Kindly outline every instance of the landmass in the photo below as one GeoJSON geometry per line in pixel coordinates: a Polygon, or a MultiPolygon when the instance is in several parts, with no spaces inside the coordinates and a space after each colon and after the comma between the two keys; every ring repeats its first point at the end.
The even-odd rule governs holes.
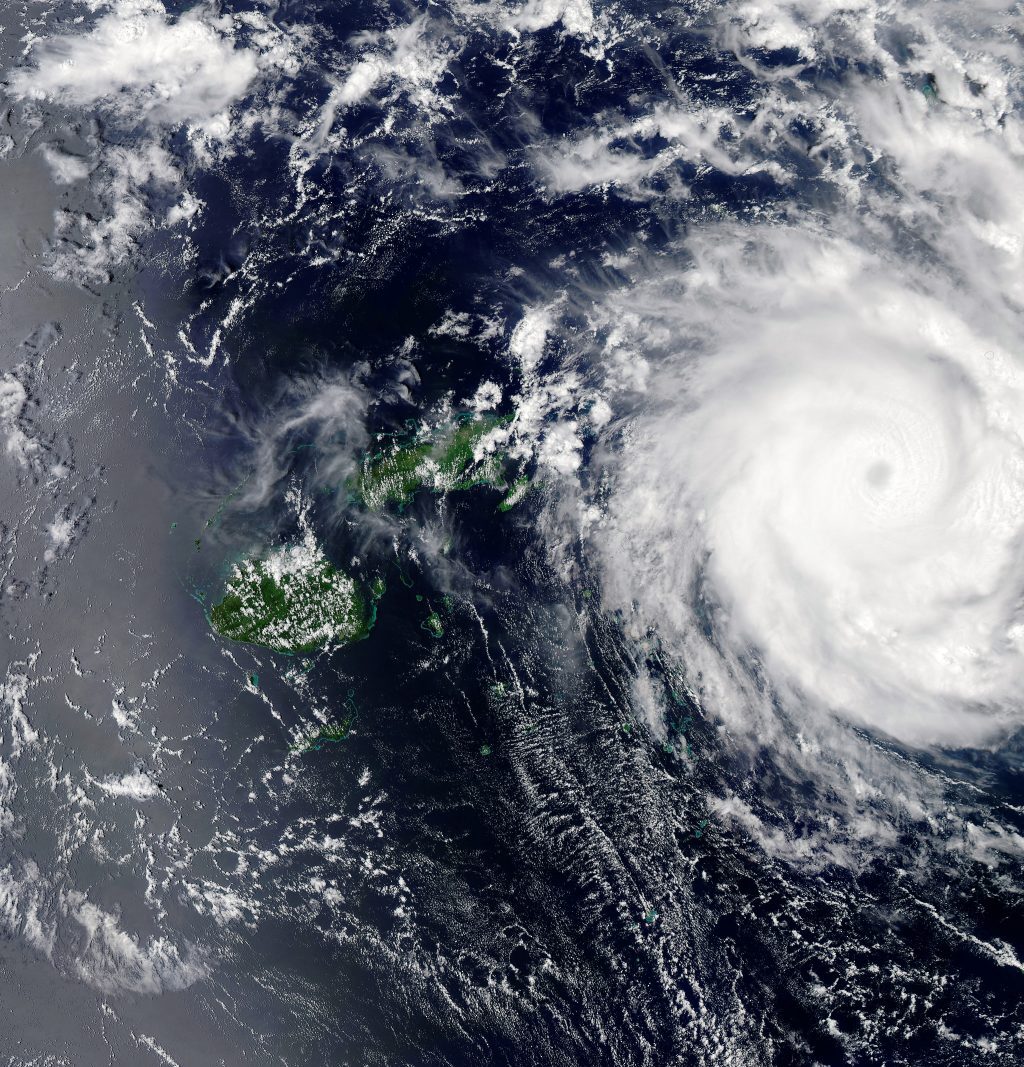
{"type": "Polygon", "coordinates": [[[277,652],[299,654],[327,646],[345,644],[366,636],[373,622],[376,588],[369,598],[363,594],[357,581],[333,567],[309,530],[302,541],[235,564],[227,581],[224,596],[210,611],[210,621],[217,633],[232,640],[260,645],[277,652]]]}
{"type": "Polygon", "coordinates": [[[532,484],[529,478],[525,476],[521,476],[513,482],[511,486],[506,487],[508,490],[506,496],[498,505],[498,509],[503,512],[507,512],[519,504],[526,495],[532,484]]]}
{"type": "Polygon", "coordinates": [[[393,438],[377,453],[367,455],[353,486],[354,496],[371,510],[381,510],[391,503],[404,508],[421,488],[425,488],[439,494],[485,485],[504,490],[509,488],[505,472],[506,456],[485,446],[484,437],[508,422],[507,418],[492,416],[469,416],[434,430],[420,430],[407,444],[393,438]]]}

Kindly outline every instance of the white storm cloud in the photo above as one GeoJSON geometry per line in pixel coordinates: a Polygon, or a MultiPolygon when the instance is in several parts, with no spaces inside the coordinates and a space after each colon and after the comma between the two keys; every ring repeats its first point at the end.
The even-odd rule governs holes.
{"type": "Polygon", "coordinates": [[[834,712],[911,744],[982,744],[1024,717],[1024,379],[992,330],[952,293],[914,283],[893,263],[838,240],[782,229],[759,233],[753,250],[749,230],[721,231],[695,244],[696,262],[674,306],[657,302],[658,282],[629,296],[645,330],[667,312],[701,341],[655,352],[655,393],[611,462],[616,484],[598,542],[610,591],[686,644],[723,702],[747,703],[744,663],[757,658],[788,707],[834,712]]]}

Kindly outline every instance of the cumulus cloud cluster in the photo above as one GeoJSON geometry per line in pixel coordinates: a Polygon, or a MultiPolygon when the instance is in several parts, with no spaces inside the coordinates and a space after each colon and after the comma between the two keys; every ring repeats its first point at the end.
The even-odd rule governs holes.
{"type": "Polygon", "coordinates": [[[89,5],[94,17],[69,31],[67,20],[55,22],[56,33],[31,40],[26,62],[7,76],[7,90],[14,98],[47,114],[57,107],[75,113],[100,114],[127,134],[118,145],[92,140],[88,160],[45,144],[42,151],[58,184],[71,185],[90,179],[90,191],[103,205],[102,212],[64,210],[57,218],[58,272],[89,281],[104,280],[112,268],[127,261],[141,236],[156,223],[174,224],[190,219],[201,206],[186,187],[183,160],[170,152],[165,142],[170,133],[184,131],[192,157],[205,164],[232,152],[235,140],[255,118],[237,114],[237,104],[252,94],[268,74],[287,79],[298,70],[298,41],[285,35],[264,15],[251,12],[225,16],[204,2],[173,16],[160,0],[105,0],[89,5]],[[173,201],[162,217],[154,218],[151,201],[173,201]]]}
{"type": "Polygon", "coordinates": [[[80,107],[102,103],[137,122],[145,119],[171,125],[189,123],[214,129],[219,115],[246,92],[260,69],[254,52],[233,47],[230,27],[201,6],[184,12],[177,20],[170,19],[160,0],[121,0],[103,13],[88,32],[61,34],[40,41],[33,50],[34,66],[14,72],[9,85],[17,95],[37,100],[54,100],[80,107]]]}
{"type": "Polygon", "coordinates": [[[134,993],[152,995],[184,989],[208,975],[208,967],[198,952],[189,945],[184,953],[167,938],[158,936],[146,941],[122,929],[116,916],[99,907],[80,892],[72,891],[62,901],[65,912],[80,928],[84,941],[76,962],[76,969],[81,977],[104,992],[112,994],[134,993]]]}

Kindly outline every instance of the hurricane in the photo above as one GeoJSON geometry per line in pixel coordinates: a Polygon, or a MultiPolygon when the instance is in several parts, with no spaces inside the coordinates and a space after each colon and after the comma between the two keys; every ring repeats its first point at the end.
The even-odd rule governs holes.
{"type": "Polygon", "coordinates": [[[989,745],[1020,721],[1023,461],[1021,378],[997,335],[957,306],[956,292],[934,291],[900,275],[899,267],[832,240],[813,241],[781,229],[752,249],[745,236],[730,235],[701,249],[670,313],[701,341],[673,352],[671,340],[652,375],[668,401],[655,399],[631,427],[613,464],[616,482],[601,543],[612,582],[662,626],[691,641],[707,620],[712,637],[701,663],[720,656],[739,673],[742,660],[760,668],[785,705],[839,714],[913,745],[989,745]]]}

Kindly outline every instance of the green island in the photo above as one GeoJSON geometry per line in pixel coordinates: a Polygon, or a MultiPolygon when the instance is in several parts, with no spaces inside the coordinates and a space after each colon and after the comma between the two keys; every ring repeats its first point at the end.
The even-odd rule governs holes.
{"type": "Polygon", "coordinates": [[[344,721],[331,723],[323,726],[304,739],[289,747],[289,751],[297,754],[318,751],[328,744],[336,744],[347,740],[350,735],[355,716],[349,716],[344,721]]]}
{"type": "MultiPolygon", "coordinates": [[[[353,495],[371,510],[381,510],[391,503],[403,507],[410,503],[418,490],[426,488],[436,493],[445,493],[485,485],[504,490],[509,489],[505,473],[505,456],[497,452],[484,450],[480,445],[487,434],[508,422],[507,418],[492,416],[462,418],[432,431],[420,431],[407,445],[394,440],[381,450],[364,458],[362,468],[352,485],[353,495]]],[[[519,485],[518,481],[506,501],[511,501],[519,485]]],[[[521,489],[517,498],[502,509],[506,510],[521,498],[521,489]]]]}
{"type": "MultiPolygon", "coordinates": [[[[308,531],[303,541],[235,564],[227,580],[224,596],[210,611],[210,622],[217,633],[232,640],[259,645],[277,652],[299,654],[330,645],[346,644],[364,637],[372,626],[374,611],[354,579],[336,570],[308,531]]],[[[377,600],[375,588],[370,597],[377,600]]]]}
{"type": "Polygon", "coordinates": [[[507,486],[508,491],[506,497],[499,503],[498,509],[503,512],[509,511],[522,501],[531,486],[531,482],[529,478],[525,476],[521,476],[513,482],[511,486],[507,486]]]}
{"type": "Polygon", "coordinates": [[[289,747],[290,753],[299,754],[320,751],[325,745],[345,742],[351,734],[358,712],[354,699],[354,689],[350,689],[344,704],[346,713],[342,719],[322,724],[308,732],[305,736],[289,747]]]}

